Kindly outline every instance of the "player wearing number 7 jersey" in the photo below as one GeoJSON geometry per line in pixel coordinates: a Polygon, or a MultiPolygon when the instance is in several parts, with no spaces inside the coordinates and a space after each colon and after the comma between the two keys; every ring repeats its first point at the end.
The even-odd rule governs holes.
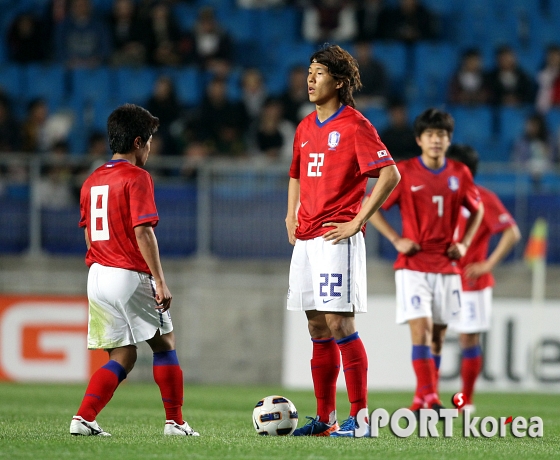
{"type": "Polygon", "coordinates": [[[159,219],[155,203],[153,182],[148,172],[141,168],[148,159],[153,134],[159,126],[159,119],[137,105],[127,104],[116,109],[110,114],[107,124],[110,147],[113,153],[112,159],[94,171],[82,185],[80,199],[80,227],[84,228],[87,248],[86,263],[89,267],[87,290],[89,304],[88,349],[106,349],[110,361],[92,375],[80,407],[70,423],[70,433],[74,435],[92,435],[109,436],[97,425],[96,417],[110,400],[119,384],[133,368],[137,358],[137,343],[146,341],[153,350],[153,376],[160,390],[166,415],[164,435],[199,436],[182,417],[183,391],[183,375],[176,355],[173,328],[169,311],[172,296],[166,284],[153,228],[157,225],[159,219]]]}
{"type": "Polygon", "coordinates": [[[395,271],[397,310],[397,323],[409,323],[412,341],[412,362],[417,381],[416,392],[410,409],[414,411],[426,407],[439,410],[441,406],[437,386],[437,373],[445,332],[452,315],[458,313],[461,306],[461,270],[457,260],[464,256],[482,220],[483,210],[478,190],[467,167],[461,163],[445,157],[454,130],[454,121],[450,114],[434,109],[427,109],[416,118],[414,125],[416,140],[422,151],[421,156],[399,162],[402,180],[382,207],[384,211],[395,205],[399,205],[402,222],[402,236],[389,224],[381,212],[375,213],[369,221],[397,248],[398,254],[394,267],[395,271]],[[470,211],[471,216],[461,241],[454,242],[454,235],[462,205],[470,211]]]}
{"type": "Polygon", "coordinates": [[[309,98],[317,108],[299,124],[295,135],[288,193],[288,208],[286,223],[289,242],[294,245],[290,269],[287,305],[289,310],[305,311],[313,346],[311,371],[317,404],[317,415],[306,425],[295,430],[295,436],[344,436],[365,435],[368,429],[367,398],[367,353],[355,328],[354,313],[366,312],[366,296],[365,248],[362,230],[369,217],[377,210],[398,183],[400,176],[395,164],[371,123],[354,109],[353,91],[362,87],[356,60],[337,45],[325,47],[311,56],[307,82],[309,98]],[[339,426],[336,419],[336,386],[341,358],[351,407],[349,418],[339,426]],[[362,206],[368,177],[379,177],[376,190],[362,206]]]}

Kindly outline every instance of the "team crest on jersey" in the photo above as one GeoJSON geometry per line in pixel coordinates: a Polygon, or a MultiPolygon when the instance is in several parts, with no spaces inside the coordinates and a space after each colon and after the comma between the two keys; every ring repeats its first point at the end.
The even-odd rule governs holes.
{"type": "Polygon", "coordinates": [[[328,138],[328,145],[330,149],[333,149],[337,147],[340,141],[340,133],[336,131],[334,131],[329,133],[328,138]]]}
{"type": "Polygon", "coordinates": [[[459,188],[459,181],[457,177],[455,176],[450,176],[448,179],[448,185],[451,191],[452,190],[454,192],[458,190],[459,188]]]}
{"type": "Polygon", "coordinates": [[[421,300],[419,296],[418,295],[414,295],[411,299],[411,304],[413,307],[413,308],[417,309],[419,308],[421,304],[421,300]]]}

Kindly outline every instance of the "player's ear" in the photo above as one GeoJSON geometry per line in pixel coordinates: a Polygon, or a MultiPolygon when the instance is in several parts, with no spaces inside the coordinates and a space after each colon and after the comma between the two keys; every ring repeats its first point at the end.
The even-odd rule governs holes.
{"type": "Polygon", "coordinates": [[[143,144],[142,138],[139,136],[138,136],[134,139],[133,144],[133,145],[135,149],[139,149],[142,148],[143,144]]]}

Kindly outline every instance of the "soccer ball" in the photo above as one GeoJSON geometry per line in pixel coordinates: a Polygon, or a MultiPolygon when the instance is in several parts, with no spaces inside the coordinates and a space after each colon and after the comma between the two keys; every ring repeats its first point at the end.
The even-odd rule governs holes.
{"type": "Polygon", "coordinates": [[[298,423],[298,415],[297,410],[292,402],[283,396],[275,395],[271,395],[260,400],[256,405],[253,411],[253,424],[255,429],[259,435],[282,436],[290,435],[295,429],[298,423]]]}

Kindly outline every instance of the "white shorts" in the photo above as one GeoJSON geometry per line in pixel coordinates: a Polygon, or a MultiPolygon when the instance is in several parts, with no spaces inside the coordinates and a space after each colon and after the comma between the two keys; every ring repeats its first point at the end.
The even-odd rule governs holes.
{"type": "Polygon", "coordinates": [[[459,313],[453,316],[449,324],[449,328],[459,333],[479,333],[489,330],[492,304],[493,287],[488,287],[484,289],[476,291],[465,291],[463,292],[461,309],[459,313]]]}
{"type": "Polygon", "coordinates": [[[152,277],[145,273],[123,269],[103,266],[95,263],[90,267],[88,276],[87,289],[89,304],[88,339],[88,349],[110,349],[138,343],[152,338],[159,329],[161,335],[171,332],[173,328],[169,311],[162,313],[155,309],[155,284],[152,277]]]}
{"type": "Polygon", "coordinates": [[[361,231],[357,234],[336,244],[319,237],[309,240],[297,240],[293,251],[290,268],[289,287],[287,298],[287,309],[297,311],[315,310],[329,312],[350,312],[363,313],[367,311],[367,291],[366,256],[364,238],[361,231]]]}
{"type": "Polygon", "coordinates": [[[428,273],[404,269],[400,269],[395,272],[397,308],[396,323],[402,324],[414,319],[426,317],[431,317],[434,324],[445,325],[449,323],[453,314],[460,312],[462,291],[461,278],[459,274],[450,274],[428,273]]]}

